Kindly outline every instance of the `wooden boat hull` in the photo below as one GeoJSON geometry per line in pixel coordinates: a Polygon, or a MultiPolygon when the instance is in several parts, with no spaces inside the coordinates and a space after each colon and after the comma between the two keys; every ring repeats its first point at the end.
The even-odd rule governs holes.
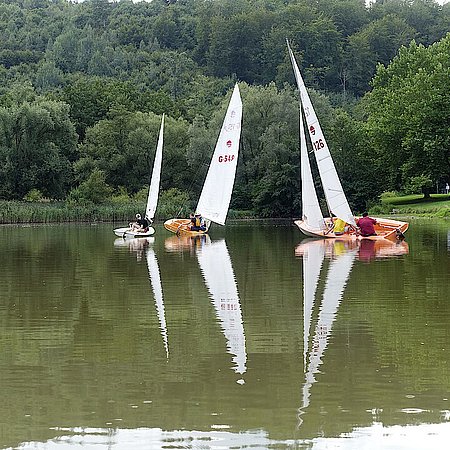
{"type": "MultiPolygon", "coordinates": [[[[335,235],[333,231],[325,231],[311,228],[303,220],[296,220],[294,222],[304,234],[310,237],[332,239],[352,239],[354,240],[363,238],[372,240],[389,239],[387,240],[395,241],[403,237],[409,226],[409,223],[390,219],[379,218],[375,218],[377,221],[375,228],[377,235],[364,237],[358,234],[355,230],[351,230],[341,235],[335,235]]],[[[325,218],[326,223],[331,223],[332,219],[330,218],[325,218]]]]}
{"type": "Polygon", "coordinates": [[[164,227],[169,231],[179,235],[194,236],[200,236],[208,233],[208,228],[204,231],[194,231],[190,229],[191,221],[190,219],[182,219],[177,218],[173,219],[170,219],[164,222],[164,227]]]}
{"type": "Polygon", "coordinates": [[[115,235],[124,238],[143,238],[151,236],[155,233],[155,229],[153,227],[149,227],[148,231],[144,233],[145,232],[132,231],[127,227],[121,227],[123,228],[118,228],[113,230],[113,231],[115,235]]]}

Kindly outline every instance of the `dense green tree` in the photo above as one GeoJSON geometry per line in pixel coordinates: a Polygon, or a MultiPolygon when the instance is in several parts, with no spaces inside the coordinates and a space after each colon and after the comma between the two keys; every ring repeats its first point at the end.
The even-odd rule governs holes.
{"type": "Polygon", "coordinates": [[[33,188],[40,190],[46,197],[57,198],[64,197],[72,181],[71,164],[77,157],[76,146],[77,137],[73,125],[70,121],[68,105],[60,102],[50,101],[40,97],[31,98],[30,90],[17,88],[17,96],[14,101],[3,99],[4,106],[0,107],[0,180],[0,198],[21,198],[33,188]],[[28,100],[22,100],[21,92],[28,100]]]}
{"type": "Polygon", "coordinates": [[[243,123],[242,142],[242,150],[239,162],[235,192],[234,207],[242,209],[247,209],[249,205],[264,215],[291,215],[298,207],[299,177],[298,128],[298,101],[289,89],[280,91],[272,84],[264,88],[260,87],[244,87],[242,91],[245,106],[243,123]]]}
{"type": "MultiPolygon", "coordinates": [[[[137,192],[144,186],[148,186],[160,125],[161,117],[151,113],[131,112],[121,108],[109,111],[108,118],[101,120],[93,127],[88,129],[85,142],[81,147],[81,157],[76,166],[78,179],[82,181],[89,177],[94,168],[101,170],[105,175],[105,182],[116,190],[122,185],[131,195],[137,192]]],[[[185,148],[188,144],[187,125],[184,121],[177,121],[167,117],[165,131],[165,141],[161,185],[163,190],[175,186],[185,189],[190,183],[186,162],[185,148]]]]}
{"type": "Polygon", "coordinates": [[[319,11],[332,19],[336,26],[343,36],[349,36],[355,33],[369,22],[370,19],[368,11],[366,7],[365,0],[319,0],[315,2],[319,11]]]}
{"type": "Polygon", "coordinates": [[[106,182],[105,173],[97,168],[94,168],[87,178],[87,179],[81,182],[79,186],[71,190],[68,196],[68,200],[69,204],[80,204],[91,203],[98,204],[109,200],[113,190],[106,182]]]}
{"type": "Polygon", "coordinates": [[[395,55],[399,47],[403,45],[407,45],[416,35],[415,30],[407,24],[404,20],[397,17],[391,14],[369,24],[360,31],[349,37],[349,42],[346,54],[346,61],[345,66],[348,73],[348,87],[360,96],[369,89],[369,83],[375,72],[376,63],[384,63],[386,66],[395,55]]]}
{"type": "Polygon", "coordinates": [[[347,113],[341,110],[336,115],[326,140],[331,144],[331,150],[338,174],[353,211],[361,213],[372,205],[386,189],[382,181],[386,175],[386,169],[384,159],[380,156],[381,151],[377,150],[368,144],[369,140],[368,132],[364,123],[353,118],[347,113]]]}
{"type": "Polygon", "coordinates": [[[373,144],[382,155],[388,169],[387,188],[400,189],[406,185],[412,177],[420,176],[429,177],[435,184],[450,179],[450,34],[445,38],[429,47],[413,43],[407,48],[402,48],[397,56],[388,67],[379,66],[373,84],[373,90],[367,97],[365,103],[368,113],[367,121],[373,144]]]}
{"type": "Polygon", "coordinates": [[[287,215],[298,210],[298,174],[297,97],[285,84],[295,85],[284,39],[290,40],[307,86],[323,92],[312,91],[313,100],[352,204],[359,208],[378,195],[380,186],[412,188],[429,181],[441,183],[448,175],[445,150],[449,146],[435,110],[446,112],[446,75],[437,76],[442,61],[433,55],[432,62],[411,63],[417,72],[415,76],[397,62],[389,66],[401,46],[412,42],[428,45],[444,37],[450,26],[450,5],[441,6],[432,0],[383,0],[369,6],[362,0],[189,0],[145,2],[94,0],[75,3],[64,0],[1,0],[0,5],[0,103],[5,125],[14,114],[28,124],[28,142],[39,141],[43,136],[34,136],[31,123],[47,123],[45,138],[56,146],[39,143],[33,151],[36,167],[24,176],[33,183],[17,190],[10,175],[17,142],[4,138],[2,146],[3,162],[0,181],[3,196],[21,198],[24,190],[36,189],[44,173],[70,173],[74,164],[76,177],[55,175],[44,195],[61,196],[69,189],[59,181],[65,177],[70,189],[86,181],[95,169],[103,170],[106,183],[117,190],[122,184],[131,194],[143,187],[140,155],[154,148],[148,134],[156,132],[159,115],[166,113],[175,132],[169,131],[163,171],[164,189],[177,188],[190,198],[197,198],[233,84],[240,80],[245,105],[242,145],[232,207],[244,209],[252,208],[265,215],[287,215]],[[388,68],[377,71],[373,93],[355,110],[354,103],[372,88],[370,83],[379,62],[388,68]],[[388,95],[395,83],[383,81],[397,76],[410,84],[399,86],[400,98],[388,95]],[[83,156],[80,160],[73,144],[74,130],[67,122],[67,110],[78,134],[83,156]],[[364,168],[374,169],[383,182],[376,186],[365,178],[364,168]],[[55,108],[47,105],[61,105],[61,125],[53,126],[55,108]],[[136,178],[126,175],[129,166],[137,170],[136,178]],[[377,115],[385,128],[377,135],[377,115]],[[385,153],[395,145],[401,148],[395,155],[385,153]],[[111,145],[110,161],[103,141],[111,145]],[[441,82],[442,90],[426,89],[441,82]],[[63,149],[62,140],[70,144],[68,153],[63,149]],[[349,113],[334,110],[330,102],[349,113]],[[363,112],[356,121],[353,111],[363,112]],[[353,165],[345,164],[351,154],[353,165]]]}
{"type": "Polygon", "coordinates": [[[129,111],[138,111],[147,112],[152,111],[158,114],[167,113],[175,113],[176,108],[172,100],[165,93],[138,89],[136,86],[129,82],[124,82],[110,78],[90,77],[75,77],[73,81],[64,88],[61,98],[71,106],[71,116],[76,124],[77,131],[83,141],[87,127],[92,127],[99,121],[106,118],[107,114],[110,109],[119,107],[124,108],[129,111]]]}

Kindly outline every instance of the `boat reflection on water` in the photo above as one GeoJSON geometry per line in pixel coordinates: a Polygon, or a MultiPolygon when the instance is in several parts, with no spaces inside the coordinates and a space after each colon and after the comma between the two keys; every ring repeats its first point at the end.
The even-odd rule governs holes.
{"type": "Polygon", "coordinates": [[[363,238],[357,241],[358,247],[358,260],[369,262],[375,259],[387,258],[405,255],[409,253],[409,247],[406,241],[400,241],[392,242],[386,239],[380,240],[372,240],[363,238]]]}
{"type": "MultiPolygon", "coordinates": [[[[245,337],[238,291],[230,256],[224,239],[223,239],[201,246],[197,252],[197,258],[214,306],[224,335],[227,341],[227,350],[233,357],[234,369],[235,373],[242,374],[246,373],[246,363],[247,359],[245,337]]],[[[237,382],[243,384],[245,380],[241,379],[237,382]]]]}
{"type": "Polygon", "coordinates": [[[151,245],[154,243],[154,237],[145,238],[117,239],[113,242],[115,247],[128,247],[130,253],[135,253],[138,261],[142,260],[145,255],[151,285],[154,297],[155,305],[158,317],[163,343],[167,359],[169,355],[168,337],[164,303],[160,272],[156,255],[151,245]]]}
{"type": "Polygon", "coordinates": [[[119,248],[128,248],[130,253],[135,253],[137,261],[141,261],[145,254],[146,249],[152,244],[154,243],[155,239],[154,237],[146,237],[144,238],[119,238],[115,239],[114,243],[114,247],[119,248]]]}
{"type": "Polygon", "coordinates": [[[385,240],[371,240],[363,239],[355,241],[332,239],[313,240],[304,240],[295,248],[295,255],[303,258],[303,285],[304,337],[304,366],[305,376],[302,395],[302,404],[298,411],[298,428],[303,422],[302,416],[310,402],[310,392],[313,384],[317,381],[315,377],[319,370],[332,330],[333,325],[340,305],[349,276],[356,258],[363,261],[368,262],[377,258],[384,258],[408,254],[409,250],[408,244],[404,241],[396,242],[385,240]],[[316,322],[313,333],[311,333],[312,311],[319,308],[316,322]],[[319,279],[324,279],[325,283],[321,295],[318,294],[319,279]],[[324,264],[325,258],[330,259],[329,265],[324,264]]]}
{"type": "Polygon", "coordinates": [[[172,236],[165,239],[165,250],[168,252],[179,252],[190,251],[193,255],[201,247],[206,244],[210,244],[212,242],[208,234],[204,234],[202,235],[192,236],[188,235],[172,236]]]}
{"type": "Polygon", "coordinates": [[[357,249],[358,260],[369,262],[375,259],[381,259],[401,256],[409,254],[409,245],[405,240],[391,241],[386,239],[376,240],[362,238],[357,240],[323,239],[308,239],[304,240],[295,248],[295,256],[303,256],[305,250],[312,245],[318,246],[322,246],[325,253],[328,257],[339,254],[345,251],[357,249]]]}

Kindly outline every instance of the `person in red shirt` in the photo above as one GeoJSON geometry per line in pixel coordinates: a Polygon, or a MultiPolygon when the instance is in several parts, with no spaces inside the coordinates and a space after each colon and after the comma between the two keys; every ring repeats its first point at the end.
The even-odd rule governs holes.
{"type": "Polygon", "coordinates": [[[357,224],[360,230],[360,234],[364,237],[377,235],[376,234],[374,226],[377,223],[375,219],[369,217],[367,212],[362,213],[362,218],[357,221],[357,224]]]}

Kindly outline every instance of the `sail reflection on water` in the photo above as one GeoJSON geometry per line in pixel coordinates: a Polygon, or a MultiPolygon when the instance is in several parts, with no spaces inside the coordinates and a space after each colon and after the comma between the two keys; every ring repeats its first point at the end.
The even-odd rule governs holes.
{"type": "MultiPolygon", "coordinates": [[[[234,371],[239,374],[246,373],[246,363],[247,359],[245,337],[238,291],[231,261],[225,241],[222,239],[200,247],[197,252],[197,258],[214,306],[224,335],[227,341],[227,348],[229,353],[233,355],[234,371]]],[[[238,382],[243,383],[243,379],[238,382]]]]}
{"type": "Polygon", "coordinates": [[[155,237],[148,237],[146,238],[117,239],[113,242],[115,247],[124,247],[128,248],[130,252],[135,254],[138,261],[142,260],[145,255],[150,281],[152,289],[162,337],[167,359],[169,355],[168,335],[165,314],[165,310],[160,272],[156,255],[151,245],[154,243],[155,237]]]}
{"type": "Polygon", "coordinates": [[[169,356],[168,335],[165,314],[165,309],[159,267],[155,252],[151,246],[147,250],[146,257],[150,280],[154,296],[157,313],[160,325],[161,334],[162,336],[167,359],[169,356]]]}
{"type": "Polygon", "coordinates": [[[310,402],[310,391],[312,386],[316,381],[315,376],[318,372],[332,329],[348,278],[357,254],[357,248],[346,247],[347,243],[334,240],[317,240],[298,245],[295,254],[303,256],[304,302],[304,343],[305,377],[303,388],[302,405],[299,409],[299,426],[302,422],[301,415],[310,402]],[[325,256],[330,257],[331,261],[327,268],[327,273],[314,334],[310,340],[311,319],[316,297],[317,288],[323,263],[325,256]]]}
{"type": "Polygon", "coordinates": [[[371,241],[364,239],[353,241],[333,239],[324,239],[320,240],[305,240],[295,248],[295,255],[303,258],[303,291],[304,325],[304,366],[305,376],[302,395],[302,404],[298,411],[298,427],[303,423],[302,416],[310,403],[311,389],[316,380],[315,375],[319,373],[325,352],[350,273],[356,258],[363,262],[369,262],[373,260],[408,254],[409,248],[406,242],[392,242],[387,240],[371,241]],[[318,316],[312,337],[311,335],[311,326],[313,311],[318,308],[318,316]],[[321,272],[324,285],[320,300],[320,307],[318,300],[319,296],[318,288],[321,272]],[[330,259],[329,265],[324,264],[324,258],[330,259]]]}

